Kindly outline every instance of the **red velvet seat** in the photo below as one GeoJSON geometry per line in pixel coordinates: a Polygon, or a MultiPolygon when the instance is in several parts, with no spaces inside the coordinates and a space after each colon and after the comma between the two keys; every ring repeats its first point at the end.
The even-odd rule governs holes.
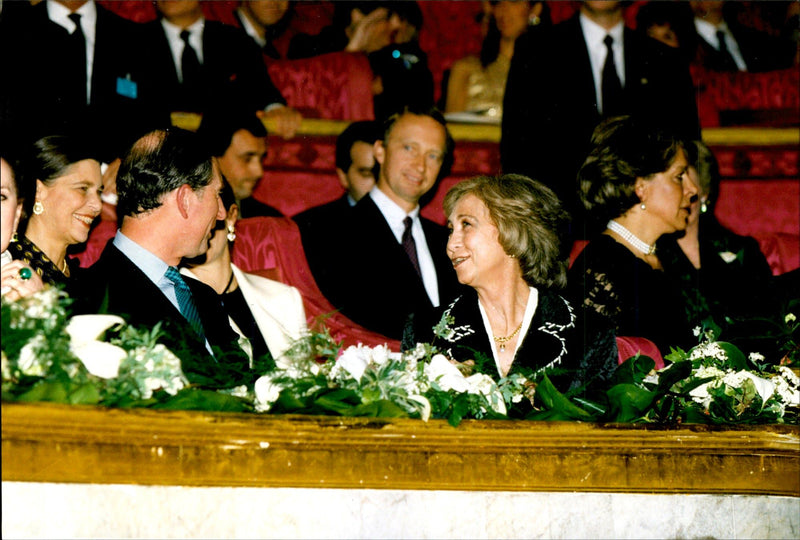
{"type": "Polygon", "coordinates": [[[79,261],[82,268],[86,268],[94,264],[100,256],[106,245],[116,234],[117,226],[116,222],[112,221],[101,220],[91,231],[88,239],[86,243],[85,249],[75,254],[79,261]]]}
{"type": "MultiPolygon", "coordinates": [[[[290,218],[259,218],[241,219],[237,225],[237,239],[234,245],[233,262],[244,271],[263,274],[267,271],[267,276],[293,286],[300,290],[310,327],[317,320],[322,320],[335,339],[344,341],[345,346],[361,343],[371,346],[386,344],[393,350],[400,350],[399,342],[370,331],[355,323],[336,311],[335,307],[323,296],[316,284],[306,261],[298,228],[290,218]]],[[[332,261],[331,264],[346,264],[346,261],[332,261]]]]}
{"type": "Polygon", "coordinates": [[[373,75],[366,56],[358,53],[337,52],[305,59],[269,61],[268,68],[272,80],[290,106],[299,110],[305,117],[326,119],[365,120],[374,119],[373,102],[371,87],[373,75]]]}

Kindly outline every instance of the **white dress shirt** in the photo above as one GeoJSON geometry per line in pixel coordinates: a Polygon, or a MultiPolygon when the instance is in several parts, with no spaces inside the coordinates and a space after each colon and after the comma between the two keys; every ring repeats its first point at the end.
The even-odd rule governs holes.
{"type": "Polygon", "coordinates": [[[242,24],[242,28],[262,49],[266,44],[266,39],[259,35],[252,23],[241,8],[237,8],[237,13],[242,24]]]}
{"type": "Polygon", "coordinates": [[[624,44],[623,40],[624,32],[624,23],[620,22],[608,31],[581,13],[579,19],[589,55],[595,88],[598,112],[602,113],[603,108],[602,99],[602,74],[607,54],[607,48],[604,42],[606,36],[610,35],[613,39],[612,50],[614,54],[615,67],[622,87],[625,88],[625,81],[624,44]]]}
{"type": "Polygon", "coordinates": [[[436,270],[430,253],[419,216],[420,207],[418,206],[408,214],[375,185],[369,194],[394,233],[398,243],[402,243],[402,236],[405,230],[404,219],[408,216],[412,218],[412,225],[411,230],[416,246],[418,261],[425,289],[434,307],[439,306],[439,296],[436,270]]]}
{"type": "Polygon", "coordinates": [[[724,34],[726,46],[740,71],[747,71],[747,67],[736,40],[724,20],[718,27],[702,19],[696,18],[694,20],[695,27],[699,35],[714,48],[719,51],[720,45],[717,32],[721,30],[724,34]]]}
{"type": "MultiPolygon", "coordinates": [[[[162,17],[161,23],[169,44],[179,81],[183,83],[182,64],[182,56],[185,44],[180,35],[184,29],[171,23],[162,17]]],[[[205,18],[201,18],[184,30],[190,31],[189,42],[195,51],[198,60],[201,65],[203,64],[203,52],[202,41],[205,18]]]]}
{"type": "MultiPolygon", "coordinates": [[[[87,87],[86,91],[87,99],[87,105],[91,100],[91,83],[93,71],[93,62],[96,38],[96,32],[97,10],[93,1],[88,1],[74,12],[81,15],[80,22],[81,28],[85,37],[86,49],[86,79],[87,87]]],[[[53,22],[63,27],[71,34],[76,30],[76,24],[68,17],[73,12],[61,4],[52,0],[47,0],[46,7],[48,18],[53,22]]]]}

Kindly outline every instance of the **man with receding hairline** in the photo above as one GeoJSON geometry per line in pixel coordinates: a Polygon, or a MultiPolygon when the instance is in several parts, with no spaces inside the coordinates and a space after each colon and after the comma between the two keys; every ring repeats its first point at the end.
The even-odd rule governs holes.
{"type": "Polygon", "coordinates": [[[138,140],[122,159],[117,179],[118,213],[122,218],[119,230],[97,261],[79,282],[75,309],[79,312],[109,312],[125,316],[130,324],[149,327],[161,322],[164,342],[182,361],[182,367],[190,382],[209,387],[226,387],[253,382],[248,370],[248,358],[237,344],[238,336],[231,328],[214,291],[207,285],[178,273],[177,268],[182,259],[202,255],[207,249],[217,221],[226,218],[219,196],[222,180],[218,165],[205,151],[196,134],[177,129],[152,131],[138,140]]]}
{"type": "Polygon", "coordinates": [[[408,106],[384,122],[381,138],[373,146],[375,160],[380,166],[376,186],[337,222],[330,224],[329,242],[317,244],[319,251],[308,256],[309,262],[320,261],[311,268],[321,292],[346,316],[369,329],[394,339],[400,339],[408,314],[426,312],[455,297],[459,287],[452,264],[446,255],[447,229],[420,216],[420,199],[432,190],[447,171],[454,144],[441,114],[437,109],[408,106]]]}

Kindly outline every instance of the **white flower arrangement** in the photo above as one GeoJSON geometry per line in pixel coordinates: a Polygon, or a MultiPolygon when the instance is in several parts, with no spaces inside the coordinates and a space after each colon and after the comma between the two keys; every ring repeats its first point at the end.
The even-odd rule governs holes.
{"type": "MultiPolygon", "coordinates": [[[[718,421],[736,422],[741,421],[782,421],[788,409],[797,409],[800,405],[800,379],[786,366],[763,367],[759,364],[765,357],[757,351],[749,354],[747,364],[741,351],[730,343],[717,341],[713,331],[701,332],[699,328],[695,330],[695,336],[702,336],[701,342],[687,353],[676,349],[666,358],[674,363],[686,361],[692,365],[690,377],[679,380],[672,386],[671,391],[677,394],[686,393],[691,401],[701,407],[702,413],[718,421]]],[[[672,368],[669,366],[645,378],[645,382],[657,385],[660,375],[672,368]]]]}
{"type": "Polygon", "coordinates": [[[189,384],[182,371],[180,360],[167,348],[158,342],[159,329],[139,330],[127,325],[122,317],[101,314],[67,316],[66,307],[68,299],[59,289],[51,287],[15,302],[2,301],[3,329],[3,362],[2,377],[4,398],[28,400],[44,394],[48,400],[65,400],[70,403],[101,403],[111,405],[150,399],[155,391],[162,390],[173,396],[189,384]]]}

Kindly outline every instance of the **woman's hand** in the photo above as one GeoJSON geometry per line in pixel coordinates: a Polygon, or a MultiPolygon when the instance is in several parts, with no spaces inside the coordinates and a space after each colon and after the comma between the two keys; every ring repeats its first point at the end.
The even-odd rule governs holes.
{"type": "Polygon", "coordinates": [[[14,260],[4,266],[0,272],[0,291],[3,297],[10,301],[14,301],[33,294],[43,289],[44,285],[40,276],[29,266],[22,261],[14,260]]]}

